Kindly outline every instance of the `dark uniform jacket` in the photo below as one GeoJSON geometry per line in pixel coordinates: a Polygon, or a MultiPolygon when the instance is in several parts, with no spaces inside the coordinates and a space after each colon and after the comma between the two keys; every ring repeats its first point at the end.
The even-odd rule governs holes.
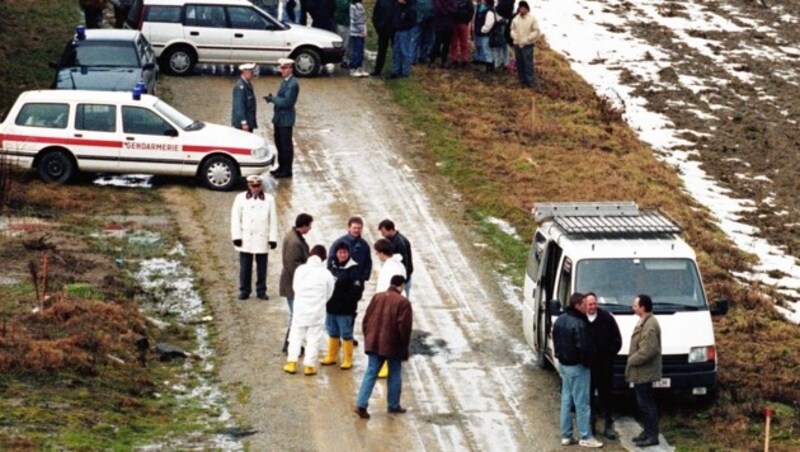
{"type": "Polygon", "coordinates": [[[393,3],[397,0],[377,0],[374,7],[372,19],[373,26],[375,27],[377,33],[384,34],[394,34],[393,3]]]}
{"type": "Polygon", "coordinates": [[[607,367],[611,366],[622,345],[621,335],[616,321],[611,313],[598,307],[597,316],[593,322],[589,321],[587,324],[590,339],[594,353],[592,363],[594,367],[602,366],[607,367]]]}
{"type": "Polygon", "coordinates": [[[271,99],[274,106],[274,113],[272,121],[275,127],[293,127],[295,124],[295,107],[299,94],[299,84],[294,75],[291,75],[283,80],[276,95],[271,99]]]}
{"type": "Polygon", "coordinates": [[[571,366],[580,364],[590,368],[591,362],[591,353],[586,319],[584,315],[578,311],[572,308],[567,308],[567,310],[557,318],[553,326],[553,339],[555,351],[555,355],[561,364],[571,366]]]}
{"type": "Polygon", "coordinates": [[[409,356],[409,349],[413,320],[412,308],[409,300],[399,293],[395,287],[391,287],[385,292],[381,292],[374,295],[368,307],[362,323],[366,353],[388,358],[407,360],[409,356]]]}
{"type": "Polygon", "coordinates": [[[413,270],[412,251],[410,241],[397,230],[396,233],[390,240],[392,247],[393,254],[400,254],[402,257],[402,262],[405,267],[407,279],[411,277],[413,270]]]}
{"type": "Polygon", "coordinates": [[[337,260],[328,268],[336,280],[333,294],[326,305],[327,313],[337,315],[355,315],[357,308],[357,303],[362,297],[364,287],[362,281],[358,279],[360,275],[359,274],[358,264],[352,259],[348,259],[345,263],[341,264],[337,260]]]}
{"type": "Polygon", "coordinates": [[[294,273],[299,266],[306,263],[309,255],[309,247],[305,239],[302,234],[298,233],[296,229],[292,228],[285,236],[282,243],[282,269],[280,277],[279,291],[280,296],[292,299],[294,298],[293,283],[294,273]]]}
{"type": "Polygon", "coordinates": [[[235,82],[233,89],[232,114],[232,126],[239,129],[242,129],[242,121],[246,121],[251,130],[257,129],[256,114],[256,99],[252,84],[240,78],[235,82]]]}
{"type": "Polygon", "coordinates": [[[625,373],[626,381],[635,384],[649,383],[661,379],[662,375],[661,336],[660,327],[656,318],[650,313],[646,313],[637,324],[633,331],[625,373]]]}

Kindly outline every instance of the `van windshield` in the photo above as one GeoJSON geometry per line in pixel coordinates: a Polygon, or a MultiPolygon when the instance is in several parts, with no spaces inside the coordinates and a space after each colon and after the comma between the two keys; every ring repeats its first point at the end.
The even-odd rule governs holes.
{"type": "Polygon", "coordinates": [[[576,278],[576,292],[595,292],[600,306],[616,313],[632,313],[631,304],[638,294],[649,294],[653,300],[654,312],[668,312],[702,310],[708,309],[697,269],[695,263],[689,259],[639,258],[635,259],[592,259],[578,261],[576,278]]]}
{"type": "Polygon", "coordinates": [[[184,130],[195,130],[194,124],[202,124],[186,116],[164,102],[159,100],[154,104],[154,108],[169,119],[180,128],[184,130]]]}

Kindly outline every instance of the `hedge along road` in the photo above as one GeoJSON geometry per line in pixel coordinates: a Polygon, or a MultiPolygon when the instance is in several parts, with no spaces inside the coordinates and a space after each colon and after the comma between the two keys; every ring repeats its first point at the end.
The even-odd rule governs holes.
{"type": "MultiPolygon", "coordinates": [[[[238,259],[230,243],[229,212],[235,193],[219,193],[201,189],[169,188],[166,195],[181,217],[182,235],[187,236],[216,318],[220,377],[229,392],[234,411],[245,428],[254,433],[244,439],[252,450],[551,450],[559,447],[558,420],[559,381],[556,373],[539,370],[521,334],[518,298],[501,289],[501,279],[476,256],[473,238],[459,218],[457,195],[438,179],[415,172],[409,150],[413,150],[409,134],[392,119],[398,114],[374,82],[347,78],[300,79],[301,90],[295,134],[296,150],[293,180],[281,180],[275,190],[281,236],[289,230],[297,213],[308,212],[314,216],[313,228],[306,237],[309,245],[330,243],[345,232],[348,216],[360,215],[366,220],[364,237],[370,244],[380,237],[376,224],[386,216],[412,241],[415,267],[411,299],[414,310],[414,336],[411,359],[404,364],[402,404],[410,409],[406,415],[387,415],[385,380],[378,383],[370,403],[371,420],[361,420],[351,411],[367,361],[362,348],[356,348],[354,369],[342,372],[337,366],[323,367],[315,378],[282,373],[285,356],[280,352],[286,325],[286,305],[277,292],[280,269],[280,248],[270,254],[268,272],[268,300],[236,301],[238,259]]],[[[195,118],[228,125],[233,77],[197,76],[164,80],[174,94],[173,106],[195,118]]],[[[260,132],[272,143],[271,109],[261,99],[258,108],[260,132]]],[[[258,77],[253,84],[258,97],[277,91],[278,77],[258,77]]],[[[373,252],[374,270],[358,312],[360,320],[374,289],[379,263],[373,252]]],[[[355,336],[362,339],[360,321],[355,336]]]]}

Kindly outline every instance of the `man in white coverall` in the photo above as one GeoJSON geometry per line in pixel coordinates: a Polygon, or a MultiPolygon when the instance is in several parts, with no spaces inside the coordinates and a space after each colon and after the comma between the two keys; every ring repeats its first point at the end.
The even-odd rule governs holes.
{"type": "Polygon", "coordinates": [[[295,272],[293,283],[293,289],[295,294],[292,319],[289,336],[289,344],[287,356],[287,362],[283,368],[285,372],[292,374],[296,373],[298,360],[303,342],[305,342],[304,375],[309,376],[317,374],[316,363],[321,341],[325,333],[326,304],[333,294],[335,283],[333,275],[327,270],[325,262],[326,256],[326,248],[321,245],[316,245],[311,249],[307,263],[299,266],[295,272]]]}
{"type": "Polygon", "coordinates": [[[266,290],[266,278],[268,258],[268,250],[276,248],[278,237],[276,207],[274,197],[270,194],[262,191],[262,178],[256,174],[247,177],[248,191],[241,193],[235,198],[231,212],[231,235],[234,246],[239,253],[240,261],[239,286],[239,300],[247,300],[251,294],[252,262],[255,257],[257,270],[256,291],[258,299],[269,300],[266,290]]]}

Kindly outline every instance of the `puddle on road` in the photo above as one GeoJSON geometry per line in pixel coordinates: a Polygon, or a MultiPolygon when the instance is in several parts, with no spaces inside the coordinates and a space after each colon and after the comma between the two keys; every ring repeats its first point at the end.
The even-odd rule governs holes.
{"type": "Polygon", "coordinates": [[[152,188],[152,175],[140,174],[124,174],[122,175],[105,175],[97,178],[92,182],[96,185],[103,186],[109,186],[129,188],[152,188]]]}
{"type": "Polygon", "coordinates": [[[447,354],[449,351],[447,347],[448,344],[446,340],[439,338],[431,338],[431,333],[419,330],[412,330],[412,332],[409,350],[410,355],[434,356],[442,352],[447,354]]]}

